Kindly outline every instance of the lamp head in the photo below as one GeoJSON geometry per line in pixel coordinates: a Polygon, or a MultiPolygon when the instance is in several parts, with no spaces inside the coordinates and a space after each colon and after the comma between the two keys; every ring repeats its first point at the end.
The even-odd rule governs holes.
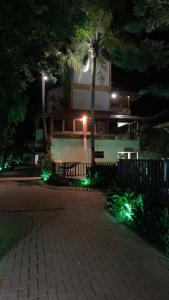
{"type": "Polygon", "coordinates": [[[43,75],[43,78],[46,82],[48,79],[49,78],[45,75],[43,75]]]}
{"type": "Polygon", "coordinates": [[[116,93],[112,93],[111,96],[111,98],[116,99],[117,98],[117,94],[116,93]]]}
{"type": "Polygon", "coordinates": [[[85,114],[82,118],[83,123],[86,123],[87,119],[87,116],[85,114]]]}

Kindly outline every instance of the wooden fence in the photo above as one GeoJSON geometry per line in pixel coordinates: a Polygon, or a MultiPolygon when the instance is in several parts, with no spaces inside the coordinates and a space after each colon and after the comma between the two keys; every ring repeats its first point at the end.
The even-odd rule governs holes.
{"type": "Polygon", "coordinates": [[[169,194],[169,160],[120,160],[118,166],[119,173],[122,184],[126,186],[131,185],[133,185],[138,189],[144,192],[148,192],[148,191],[162,194],[168,198],[169,194]]]}
{"type": "MultiPolygon", "coordinates": [[[[88,173],[88,172],[91,167],[91,163],[70,162],[65,162],[63,163],[54,163],[53,166],[53,173],[56,174],[61,174],[65,177],[85,177],[88,173]]],[[[96,163],[96,166],[113,166],[116,164],[109,162],[102,162],[104,163],[99,162],[101,163],[96,163]]]]}

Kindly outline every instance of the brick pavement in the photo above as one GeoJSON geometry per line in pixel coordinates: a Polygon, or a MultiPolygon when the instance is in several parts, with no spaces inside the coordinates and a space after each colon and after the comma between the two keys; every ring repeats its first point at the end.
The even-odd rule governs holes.
{"type": "Polygon", "coordinates": [[[127,228],[115,220],[104,209],[105,197],[100,191],[81,191],[69,188],[55,188],[44,186],[39,186],[26,182],[0,182],[0,227],[5,235],[0,234],[6,241],[4,252],[0,262],[0,300],[38,300],[63,300],[67,299],[78,300],[88,299],[93,300],[122,300],[126,299],[133,300],[169,300],[169,261],[161,254],[127,228]]]}

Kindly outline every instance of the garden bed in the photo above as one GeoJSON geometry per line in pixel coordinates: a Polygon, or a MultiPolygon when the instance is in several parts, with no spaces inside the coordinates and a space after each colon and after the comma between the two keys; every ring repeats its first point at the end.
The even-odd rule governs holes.
{"type": "Polygon", "coordinates": [[[136,193],[133,189],[129,188],[128,189],[120,188],[114,188],[108,195],[106,206],[111,215],[112,215],[135,231],[146,240],[161,251],[167,256],[169,257],[169,216],[168,207],[161,204],[157,201],[153,201],[152,195],[144,195],[136,193]]]}

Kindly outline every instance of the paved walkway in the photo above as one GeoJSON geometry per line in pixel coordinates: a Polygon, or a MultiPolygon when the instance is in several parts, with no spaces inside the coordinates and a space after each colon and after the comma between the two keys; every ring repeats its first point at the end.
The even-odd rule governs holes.
{"type": "Polygon", "coordinates": [[[162,255],[124,226],[111,217],[104,209],[105,197],[100,191],[81,191],[69,188],[53,188],[35,185],[28,181],[24,182],[20,181],[16,182],[0,182],[0,253],[2,257],[0,263],[0,300],[63,300],[67,299],[112,300],[142,300],[169,300],[169,261],[162,255]]]}

